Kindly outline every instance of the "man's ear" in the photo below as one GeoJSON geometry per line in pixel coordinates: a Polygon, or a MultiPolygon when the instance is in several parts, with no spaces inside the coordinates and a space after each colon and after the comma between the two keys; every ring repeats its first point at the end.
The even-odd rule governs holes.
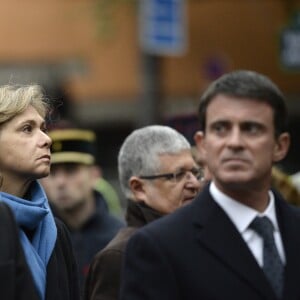
{"type": "Polygon", "coordinates": [[[134,195],[134,199],[132,200],[139,201],[144,201],[145,203],[146,197],[146,192],[145,194],[144,184],[143,180],[138,177],[134,176],[132,176],[129,181],[129,185],[132,193],[134,195]]]}
{"type": "Polygon", "coordinates": [[[200,157],[203,159],[204,159],[206,153],[204,139],[204,132],[202,131],[197,131],[194,135],[194,139],[196,147],[200,157]]]}
{"type": "Polygon", "coordinates": [[[285,132],[283,133],[281,133],[277,139],[273,152],[273,162],[278,162],[282,160],[287,154],[289,149],[290,143],[290,137],[289,133],[285,132]]]}

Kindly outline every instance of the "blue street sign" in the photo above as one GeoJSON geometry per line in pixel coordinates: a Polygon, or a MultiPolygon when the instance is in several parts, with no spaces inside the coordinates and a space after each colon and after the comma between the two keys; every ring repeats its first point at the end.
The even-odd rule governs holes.
{"type": "Polygon", "coordinates": [[[140,12],[139,16],[140,22],[140,40],[142,49],[147,53],[161,55],[183,55],[187,47],[186,36],[187,27],[186,16],[186,0],[140,0],[140,12]]]}
{"type": "Polygon", "coordinates": [[[296,12],[291,21],[290,24],[281,31],[280,40],[280,62],[283,68],[287,70],[294,71],[300,71],[300,12],[296,12]]]}
{"type": "Polygon", "coordinates": [[[283,30],[281,37],[280,50],[280,57],[282,65],[286,68],[292,70],[300,70],[300,28],[291,28],[283,30]]]}

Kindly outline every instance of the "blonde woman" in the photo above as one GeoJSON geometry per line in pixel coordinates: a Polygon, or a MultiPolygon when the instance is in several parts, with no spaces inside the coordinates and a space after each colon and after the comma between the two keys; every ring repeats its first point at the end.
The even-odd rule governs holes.
{"type": "MultiPolygon", "coordinates": [[[[67,231],[63,225],[53,217],[44,191],[37,180],[48,175],[50,170],[50,150],[51,140],[46,132],[45,118],[48,108],[40,86],[36,85],[23,86],[19,85],[7,85],[0,87],[0,173],[2,183],[0,199],[10,207],[17,223],[18,229],[18,239],[21,245],[20,257],[19,265],[25,265],[25,271],[17,267],[15,271],[17,280],[8,272],[2,275],[0,266],[0,278],[6,277],[6,282],[11,285],[14,292],[12,296],[4,299],[74,300],[79,299],[76,266],[67,231]],[[22,284],[23,280],[27,284],[22,284]]],[[[0,291],[6,288],[1,283],[0,291]]]]}

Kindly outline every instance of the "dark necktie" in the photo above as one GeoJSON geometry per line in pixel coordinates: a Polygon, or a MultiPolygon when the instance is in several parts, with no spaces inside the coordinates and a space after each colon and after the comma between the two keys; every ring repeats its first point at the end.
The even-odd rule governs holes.
{"type": "Polygon", "coordinates": [[[264,216],[265,217],[256,217],[250,225],[250,227],[258,233],[262,237],[263,241],[263,270],[266,276],[274,290],[278,298],[280,298],[282,294],[283,287],[284,267],[279,255],[277,248],[275,244],[274,236],[273,234],[274,228],[272,223],[268,217],[264,216]]]}

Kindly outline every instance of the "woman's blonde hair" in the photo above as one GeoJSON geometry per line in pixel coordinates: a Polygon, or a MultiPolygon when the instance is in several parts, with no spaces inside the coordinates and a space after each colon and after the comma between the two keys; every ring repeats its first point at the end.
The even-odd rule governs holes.
{"type": "Polygon", "coordinates": [[[22,85],[10,84],[8,85],[0,86],[0,125],[8,121],[25,110],[26,110],[29,105],[33,106],[42,117],[45,118],[49,108],[48,104],[46,100],[41,86],[35,84],[31,85],[22,85]]]}

